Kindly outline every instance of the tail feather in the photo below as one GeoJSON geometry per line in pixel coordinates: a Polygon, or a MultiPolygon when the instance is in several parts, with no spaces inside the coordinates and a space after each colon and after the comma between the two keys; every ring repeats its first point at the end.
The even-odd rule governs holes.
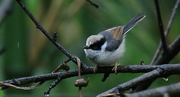
{"type": "Polygon", "coordinates": [[[143,13],[144,14],[139,14],[133,17],[124,27],[123,33],[124,35],[129,31],[135,26],[142,20],[147,16],[143,13]]]}

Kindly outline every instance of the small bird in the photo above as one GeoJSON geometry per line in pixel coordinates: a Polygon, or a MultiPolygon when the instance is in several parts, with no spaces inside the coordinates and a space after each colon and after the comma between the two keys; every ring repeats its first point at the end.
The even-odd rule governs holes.
{"type": "Polygon", "coordinates": [[[147,16],[144,14],[138,14],[129,21],[126,25],[113,27],[104,31],[101,32],[96,35],[92,35],[87,38],[86,42],[86,46],[84,46],[84,51],[86,55],[87,59],[88,59],[97,65],[95,66],[94,70],[94,74],[95,72],[99,66],[109,66],[115,64],[114,68],[111,70],[114,70],[117,75],[117,66],[119,66],[118,61],[119,61],[121,57],[123,57],[125,50],[125,37],[127,32],[129,31],[143,19],[147,16]]]}

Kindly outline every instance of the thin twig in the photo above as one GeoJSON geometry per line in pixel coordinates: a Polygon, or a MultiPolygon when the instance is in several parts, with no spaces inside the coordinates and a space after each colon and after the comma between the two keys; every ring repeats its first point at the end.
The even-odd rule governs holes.
{"type": "Polygon", "coordinates": [[[78,65],[78,78],[81,79],[81,66],[80,62],[81,62],[79,58],[77,56],[76,58],[78,65]]]}
{"type": "MultiPolygon", "coordinates": [[[[54,41],[53,37],[49,35],[47,31],[40,25],[34,17],[28,10],[21,1],[22,0],[16,0],[22,8],[34,23],[39,30],[54,44],[58,49],[68,57],[76,64],[77,64],[77,62],[76,58],[69,53],[65,48],[58,43],[59,42],[54,41]]],[[[86,65],[85,64],[81,62],[82,69],[86,68],[86,65]]]]}
{"type": "MultiPolygon", "coordinates": [[[[52,88],[54,88],[62,80],[60,76],[57,77],[57,79],[55,81],[52,82],[49,88],[48,88],[48,90],[44,91],[44,95],[49,95],[52,88]]],[[[70,61],[69,57],[68,59],[61,63],[56,69],[52,71],[51,73],[54,73],[57,72],[58,70],[60,70],[60,69],[65,69],[66,71],[67,69],[65,69],[67,66],[65,66],[66,63],[70,61]],[[65,67],[65,68],[64,67],[65,67]]],[[[69,70],[69,69],[68,70],[69,70]]]]}
{"type": "Polygon", "coordinates": [[[12,87],[16,89],[25,90],[31,90],[36,88],[41,85],[41,81],[39,84],[33,86],[27,87],[20,87],[16,85],[10,84],[12,83],[0,82],[0,85],[8,87],[12,87]]]}
{"type": "Polygon", "coordinates": [[[168,34],[172,23],[175,15],[177,11],[177,9],[180,3],[180,0],[177,0],[174,7],[172,11],[172,13],[169,20],[168,24],[164,33],[166,36],[168,34]]]}
{"type": "MultiPolygon", "coordinates": [[[[68,59],[61,63],[56,69],[51,72],[54,73],[61,69],[62,69],[62,65],[64,65],[68,62],[70,61],[69,57],[68,59]]],[[[65,70],[66,70],[66,69],[65,68],[65,70]]]]}
{"type": "Polygon", "coordinates": [[[162,20],[161,14],[159,6],[159,4],[158,0],[154,0],[156,8],[157,15],[158,19],[159,29],[162,43],[163,51],[164,54],[167,50],[167,46],[165,37],[164,32],[162,20]]]}
{"type": "Polygon", "coordinates": [[[45,91],[44,94],[45,95],[49,95],[52,88],[53,88],[62,80],[60,76],[58,76],[56,80],[52,82],[49,88],[47,88],[49,89],[45,91]]]}
{"type": "MultiPolygon", "coordinates": [[[[78,63],[78,79],[81,79],[81,66],[80,62],[81,62],[79,58],[77,56],[76,59],[78,63]]],[[[79,86],[78,93],[79,93],[79,97],[82,97],[82,88],[83,87],[79,86]]]]}
{"type": "MultiPolygon", "coordinates": [[[[0,82],[0,85],[3,85],[11,87],[18,89],[25,90],[31,90],[36,88],[42,85],[45,81],[42,81],[37,84],[32,86],[26,87],[20,87],[12,84],[0,82]]],[[[45,94],[49,94],[51,89],[57,85],[55,84],[58,84],[61,80],[62,79],[58,77],[50,86],[48,90],[43,93],[45,94]]],[[[56,72],[60,69],[61,69],[62,64],[64,64],[70,61],[70,59],[68,59],[61,64],[53,71],[50,73],[55,73],[56,72]]]]}
{"type": "Polygon", "coordinates": [[[150,65],[153,64],[154,64],[154,63],[158,58],[162,48],[162,42],[160,41],[155,53],[151,61],[150,65]]]}
{"type": "Polygon", "coordinates": [[[85,0],[88,2],[93,6],[97,8],[99,8],[99,6],[95,3],[90,0],[85,0]]]}
{"type": "MultiPolygon", "coordinates": [[[[169,32],[172,22],[177,11],[178,5],[179,7],[180,0],[177,0],[174,7],[172,11],[172,13],[167,26],[165,32],[164,33],[166,37],[169,32]]],[[[150,64],[154,64],[154,63],[157,59],[159,55],[162,48],[162,42],[160,41],[157,49],[150,64]]]]}

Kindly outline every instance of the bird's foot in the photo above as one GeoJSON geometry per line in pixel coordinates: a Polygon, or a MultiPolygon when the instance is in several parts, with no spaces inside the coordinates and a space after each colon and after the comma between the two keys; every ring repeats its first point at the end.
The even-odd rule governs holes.
{"type": "Polygon", "coordinates": [[[116,63],[113,68],[112,71],[116,72],[114,73],[117,74],[117,67],[121,65],[117,62],[116,63]]]}
{"type": "Polygon", "coordinates": [[[93,70],[94,72],[95,74],[97,70],[97,68],[100,66],[96,65],[93,70]]]}

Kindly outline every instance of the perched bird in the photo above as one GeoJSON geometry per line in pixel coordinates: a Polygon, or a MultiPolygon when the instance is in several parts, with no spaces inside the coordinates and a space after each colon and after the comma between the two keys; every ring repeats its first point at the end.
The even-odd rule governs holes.
{"type": "Polygon", "coordinates": [[[146,15],[144,14],[138,14],[129,21],[126,25],[113,27],[104,31],[101,32],[96,35],[92,35],[87,38],[86,42],[86,46],[84,46],[84,50],[87,58],[88,59],[97,65],[96,66],[94,69],[94,73],[98,67],[99,66],[109,66],[115,64],[114,68],[111,70],[114,70],[116,74],[117,72],[117,66],[119,65],[118,62],[119,61],[121,57],[123,57],[125,50],[125,37],[127,32],[129,31],[143,19],[144,19],[146,15]]]}

